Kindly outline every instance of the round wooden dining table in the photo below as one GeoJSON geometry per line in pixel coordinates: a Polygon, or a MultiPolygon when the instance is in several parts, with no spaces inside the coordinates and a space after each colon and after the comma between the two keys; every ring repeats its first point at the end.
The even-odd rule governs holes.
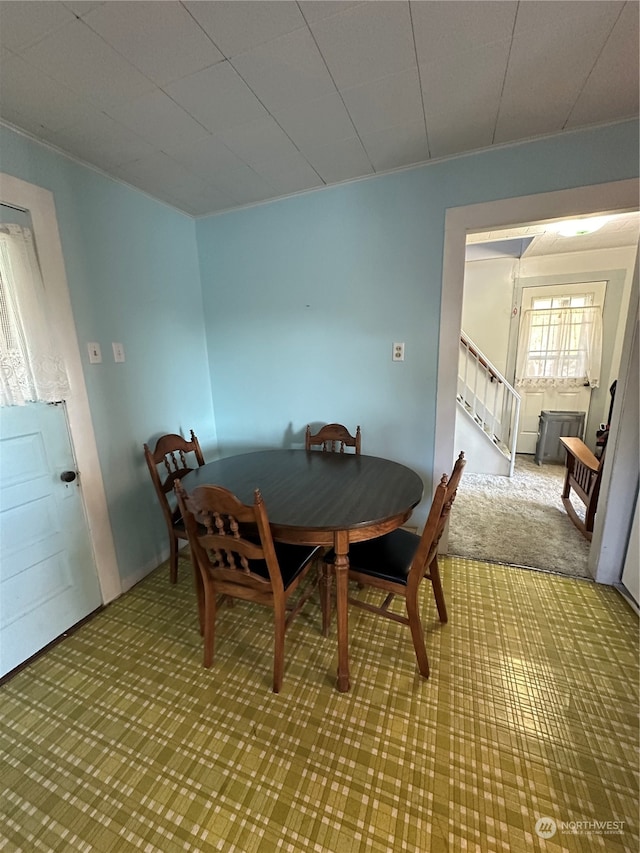
{"type": "Polygon", "coordinates": [[[337,689],[343,693],[350,689],[348,650],[348,559],[349,543],[374,538],[397,528],[406,522],[423,495],[423,481],[416,472],[397,462],[372,456],[287,449],[259,451],[227,457],[208,463],[184,476],[183,485],[188,492],[201,485],[217,485],[229,489],[245,504],[253,504],[255,488],[259,488],[264,500],[274,538],[285,542],[312,545],[333,546],[335,553],[335,569],[338,652],[337,689]]]}

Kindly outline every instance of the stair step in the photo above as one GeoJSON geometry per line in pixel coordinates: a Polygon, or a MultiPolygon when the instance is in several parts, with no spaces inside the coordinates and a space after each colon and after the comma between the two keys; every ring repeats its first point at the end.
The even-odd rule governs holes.
{"type": "Polygon", "coordinates": [[[510,458],[510,449],[496,434],[492,432],[491,426],[487,423],[474,411],[472,406],[463,398],[461,394],[457,394],[456,398],[458,403],[467,413],[477,426],[503,455],[508,459],[510,458]]]}

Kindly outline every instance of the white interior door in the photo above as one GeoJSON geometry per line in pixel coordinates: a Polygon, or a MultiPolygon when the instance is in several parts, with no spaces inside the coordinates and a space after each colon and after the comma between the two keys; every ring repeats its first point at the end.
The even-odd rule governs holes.
{"type": "Polygon", "coordinates": [[[68,428],[64,404],[30,403],[24,406],[5,407],[0,410],[0,675],[6,674],[101,605],[101,597],[68,428]]]}
{"type": "MultiPolygon", "coordinates": [[[[517,453],[535,454],[540,414],[543,410],[560,411],[585,412],[585,423],[588,415],[591,398],[591,387],[581,387],[574,388],[554,388],[534,389],[518,388],[521,398],[521,406],[519,430],[517,440],[517,453]]],[[[520,318],[526,311],[531,309],[535,299],[588,295],[592,300],[590,304],[604,306],[606,282],[588,282],[586,283],[557,285],[523,288],[520,318]]]]}

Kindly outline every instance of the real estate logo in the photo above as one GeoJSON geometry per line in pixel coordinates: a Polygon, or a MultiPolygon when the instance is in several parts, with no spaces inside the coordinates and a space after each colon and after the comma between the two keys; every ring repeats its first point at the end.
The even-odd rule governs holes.
{"type": "Polygon", "coordinates": [[[556,834],[557,828],[556,822],[552,817],[542,816],[536,822],[535,827],[535,831],[538,836],[543,839],[547,839],[551,838],[556,834]]]}
{"type": "Polygon", "coordinates": [[[557,821],[549,816],[541,816],[535,823],[535,833],[542,839],[550,839],[558,832],[562,834],[585,835],[622,835],[625,830],[625,822],[618,820],[599,820],[595,819],[585,820],[557,821]]]}

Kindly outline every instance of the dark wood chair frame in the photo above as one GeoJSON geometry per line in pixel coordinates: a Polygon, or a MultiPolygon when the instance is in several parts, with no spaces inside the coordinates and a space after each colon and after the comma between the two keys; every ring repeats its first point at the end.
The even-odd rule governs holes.
{"type": "MultiPolygon", "coordinates": [[[[431,581],[433,591],[440,622],[444,624],[448,622],[448,616],[445,598],[440,573],[438,559],[438,549],[436,548],[428,564],[424,577],[431,581]]],[[[447,516],[451,510],[466,463],[464,451],[461,451],[455,463],[447,484],[447,491],[444,503],[448,505],[447,516]]],[[[441,521],[437,536],[438,544],[443,533],[446,521],[446,517],[441,521]]]]}
{"type": "Polygon", "coordinates": [[[592,538],[599,494],[605,453],[598,459],[578,437],[560,437],[560,441],[566,451],[566,469],[562,497],[562,501],[569,517],[580,532],[590,542],[592,538]],[[585,516],[584,521],[578,514],[571,501],[571,489],[575,493],[585,506],[585,516]]]}
{"type": "Polygon", "coordinates": [[[167,434],[160,437],[152,452],[145,442],[144,447],[144,454],[168,530],[170,547],[170,582],[176,584],[178,575],[178,558],[179,542],[188,540],[187,534],[178,505],[172,508],[168,498],[169,493],[173,493],[175,481],[194,469],[187,464],[187,454],[194,453],[198,468],[205,464],[199,441],[191,429],[189,441],[177,434],[167,434]],[[164,479],[160,476],[159,466],[163,466],[166,472],[164,479]]]}
{"type": "Polygon", "coordinates": [[[204,666],[208,668],[213,664],[216,616],[218,607],[226,600],[241,599],[271,607],[274,612],[274,649],[273,692],[278,693],[282,687],[284,668],[284,641],[287,628],[315,590],[316,582],[308,584],[290,606],[289,600],[309,572],[320,549],[316,546],[274,544],[266,508],[260,491],[255,489],[253,505],[244,505],[228,489],[211,485],[199,486],[189,495],[178,479],[175,484],[178,505],[184,519],[194,564],[200,572],[196,586],[200,629],[204,637],[204,666]],[[295,549],[300,555],[300,569],[288,585],[284,585],[278,554],[285,549],[295,549]],[[268,572],[268,578],[251,570],[251,560],[265,561],[268,572]]]}
{"type": "Polygon", "coordinates": [[[345,426],[335,423],[324,425],[317,433],[312,434],[310,425],[307,425],[305,435],[305,448],[307,451],[312,450],[316,447],[320,447],[324,452],[336,452],[345,453],[345,447],[353,447],[357,456],[361,453],[361,432],[359,424],[357,427],[355,436],[351,434],[345,426]]]}
{"type": "Polygon", "coordinates": [[[349,569],[349,578],[364,587],[371,587],[387,593],[381,604],[377,606],[361,599],[350,596],[348,600],[350,605],[370,612],[409,627],[411,634],[419,671],[423,677],[428,678],[430,673],[429,661],[426,649],[418,599],[420,584],[433,560],[450,510],[452,500],[447,501],[448,476],[443,475],[434,495],[429,514],[415,554],[408,573],[406,583],[395,582],[385,577],[358,570],[355,565],[349,569]],[[405,598],[406,615],[391,611],[390,606],[395,597],[405,598]]]}
{"type": "MultiPolygon", "coordinates": [[[[445,624],[448,620],[446,601],[442,584],[438,559],[438,552],[437,547],[432,551],[424,572],[424,578],[431,582],[440,621],[445,624]]],[[[332,606],[331,593],[331,577],[333,554],[329,551],[324,560],[322,582],[320,588],[323,623],[323,633],[326,637],[330,630],[332,606]]],[[[451,475],[448,479],[445,500],[447,507],[446,513],[440,520],[436,536],[439,544],[445,526],[447,517],[453,504],[466,462],[464,452],[461,451],[454,465],[451,475]]],[[[354,574],[350,569],[349,574],[350,579],[355,579],[354,574]]],[[[356,599],[349,602],[359,607],[356,599]]],[[[358,579],[360,587],[367,585],[358,579]]],[[[394,536],[391,532],[385,536],[394,536]]],[[[375,613],[379,610],[374,607],[375,613]]]]}

